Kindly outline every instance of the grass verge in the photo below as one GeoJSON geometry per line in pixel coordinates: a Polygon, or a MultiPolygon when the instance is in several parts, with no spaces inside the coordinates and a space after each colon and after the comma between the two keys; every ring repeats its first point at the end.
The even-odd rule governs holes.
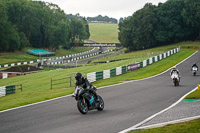
{"type": "Polygon", "coordinates": [[[196,119],[198,120],[194,120],[187,122],[180,123],[178,124],[168,125],[163,127],[150,129],[141,130],[130,132],[133,133],[200,133],[200,129],[199,122],[200,124],[200,119],[196,119]]]}
{"type": "Polygon", "coordinates": [[[185,97],[185,99],[200,99],[200,90],[197,90],[193,92],[192,93],[185,97]]]}

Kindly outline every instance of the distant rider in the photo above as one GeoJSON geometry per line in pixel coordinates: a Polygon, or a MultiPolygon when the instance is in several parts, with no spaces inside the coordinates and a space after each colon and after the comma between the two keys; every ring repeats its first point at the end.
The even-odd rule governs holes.
{"type": "Polygon", "coordinates": [[[173,66],[171,72],[170,73],[171,77],[173,73],[177,73],[180,80],[180,75],[179,70],[175,67],[177,66],[173,66]]]}
{"type": "Polygon", "coordinates": [[[97,87],[92,86],[92,85],[88,80],[87,78],[83,77],[81,73],[76,73],[75,77],[76,81],[75,88],[75,92],[73,94],[74,97],[78,96],[77,95],[77,93],[80,88],[80,87],[84,89],[88,89],[91,94],[92,92],[97,99],[96,88],[97,87]]]}
{"type": "Polygon", "coordinates": [[[195,62],[192,67],[191,72],[193,69],[193,67],[196,67],[198,72],[198,67],[195,62]]]}

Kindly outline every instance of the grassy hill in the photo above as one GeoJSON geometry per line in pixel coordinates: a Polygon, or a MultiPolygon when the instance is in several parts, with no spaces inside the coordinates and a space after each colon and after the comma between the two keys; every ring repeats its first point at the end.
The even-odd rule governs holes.
{"type": "Polygon", "coordinates": [[[100,43],[117,43],[119,42],[118,37],[118,25],[116,24],[99,23],[89,23],[90,37],[90,39],[100,43]]]}

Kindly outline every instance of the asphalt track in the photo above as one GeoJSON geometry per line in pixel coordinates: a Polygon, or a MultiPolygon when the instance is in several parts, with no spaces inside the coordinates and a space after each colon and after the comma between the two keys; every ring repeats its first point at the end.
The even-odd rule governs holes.
{"type": "Polygon", "coordinates": [[[200,75],[192,76],[191,69],[192,65],[195,61],[199,67],[200,63],[200,51],[185,61],[177,66],[181,74],[181,79],[180,86],[177,87],[173,86],[172,82],[169,75],[169,71],[158,76],[148,79],[130,82],[113,86],[105,87],[98,90],[98,94],[102,96],[104,100],[105,104],[105,110],[100,112],[96,111],[90,111],[87,115],[83,115],[79,113],[76,107],[76,102],[73,98],[69,96],[65,97],[59,99],[30,106],[0,113],[0,133],[95,133],[114,133],[119,132],[130,127],[139,123],[145,119],[162,110],[168,107],[174,103],[178,100],[185,94],[195,88],[200,81],[200,75]]]}
{"type": "MultiPolygon", "coordinates": [[[[72,61],[66,64],[70,65],[69,64],[71,65],[74,64],[75,66],[76,63],[79,64],[86,64],[94,60],[95,60],[107,57],[113,55],[117,55],[115,54],[120,53],[120,51],[115,51],[111,52],[102,54],[92,57],[80,60],[79,60],[76,62],[77,61],[72,61]]],[[[107,50],[107,49],[108,48],[104,49],[107,50]]]]}

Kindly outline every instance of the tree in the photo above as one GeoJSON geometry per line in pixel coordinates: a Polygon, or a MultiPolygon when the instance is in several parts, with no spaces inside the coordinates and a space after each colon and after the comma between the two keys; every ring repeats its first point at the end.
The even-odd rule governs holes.
{"type": "Polygon", "coordinates": [[[0,3],[0,31],[1,31],[0,34],[0,51],[14,51],[15,49],[19,49],[20,47],[20,41],[19,36],[17,30],[17,28],[10,23],[7,18],[7,12],[5,3],[1,2],[0,3]]]}
{"type": "Polygon", "coordinates": [[[108,16],[104,16],[104,17],[101,15],[99,15],[95,17],[87,17],[87,20],[90,22],[99,22],[112,23],[118,23],[118,20],[114,18],[109,18],[108,16]]]}
{"type": "Polygon", "coordinates": [[[154,32],[156,40],[158,44],[167,44],[181,41],[182,40],[188,39],[188,34],[190,31],[190,29],[185,23],[182,16],[181,15],[182,10],[183,12],[184,6],[185,6],[183,1],[177,0],[168,0],[167,2],[158,6],[157,14],[158,22],[155,32],[154,32]],[[186,31],[188,32],[185,32],[186,31]]]}
{"type": "Polygon", "coordinates": [[[73,17],[70,21],[70,37],[72,45],[74,43],[76,43],[81,42],[86,39],[87,39],[87,35],[88,36],[86,31],[85,28],[86,28],[84,24],[81,20],[74,18],[73,17]]]}
{"type": "Polygon", "coordinates": [[[85,26],[86,35],[86,39],[89,39],[90,35],[89,28],[89,26],[86,19],[84,18],[83,17],[83,22],[85,26]]]}
{"type": "Polygon", "coordinates": [[[125,47],[129,48],[131,50],[135,49],[134,48],[132,44],[131,46],[132,42],[132,38],[131,37],[132,29],[131,20],[129,20],[133,18],[127,18],[129,19],[125,19],[124,21],[119,23],[119,30],[120,32],[118,34],[118,38],[122,45],[125,47]]]}
{"type": "Polygon", "coordinates": [[[123,22],[124,18],[120,17],[119,22],[123,22]]]}
{"type": "Polygon", "coordinates": [[[119,40],[123,45],[131,50],[136,50],[158,46],[172,43],[176,43],[182,41],[200,39],[200,0],[169,0],[164,3],[159,3],[158,6],[155,6],[150,3],[145,4],[143,8],[135,12],[130,18],[131,19],[126,19],[122,22],[120,22],[119,27],[119,40]]]}
{"type": "Polygon", "coordinates": [[[131,51],[133,50],[137,50],[145,48],[149,48],[155,46],[155,39],[153,34],[157,21],[155,11],[155,5],[154,7],[151,3],[147,3],[141,10],[139,10],[133,14],[130,18],[125,20],[119,24],[119,31],[120,29],[119,38],[120,42],[122,42],[124,46],[128,47],[131,51]]]}
{"type": "Polygon", "coordinates": [[[195,39],[200,40],[200,1],[198,0],[184,0],[185,6],[185,7],[182,12],[182,14],[184,18],[187,23],[187,24],[191,26],[190,29],[192,29],[192,33],[190,34],[192,34],[191,39],[195,39]]]}
{"type": "Polygon", "coordinates": [[[0,38],[0,51],[17,50],[21,49],[27,46],[31,46],[37,48],[52,48],[55,50],[62,46],[65,48],[70,48],[70,41],[82,42],[84,39],[88,39],[90,35],[89,31],[89,27],[87,21],[77,14],[76,19],[69,20],[63,10],[60,9],[58,5],[46,2],[26,0],[0,0],[0,31],[1,29],[0,38]]]}

